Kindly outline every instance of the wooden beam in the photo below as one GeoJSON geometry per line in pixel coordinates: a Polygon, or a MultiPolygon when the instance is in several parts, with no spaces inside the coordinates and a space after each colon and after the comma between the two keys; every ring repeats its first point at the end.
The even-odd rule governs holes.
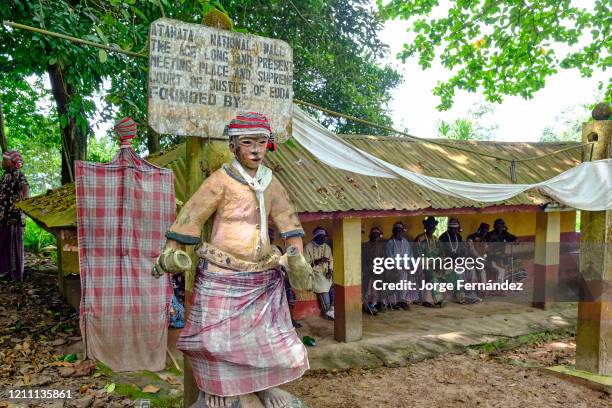
{"type": "MultiPolygon", "coordinates": [[[[609,288],[612,277],[612,210],[594,212],[586,211],[581,211],[581,231],[580,272],[586,284],[595,298],[579,302],[576,341],[576,368],[582,370],[601,375],[612,375],[612,295],[609,288]]],[[[595,142],[590,159],[595,160],[609,158],[612,139],[612,120],[595,120],[584,124],[582,129],[583,141],[595,142]]]]}

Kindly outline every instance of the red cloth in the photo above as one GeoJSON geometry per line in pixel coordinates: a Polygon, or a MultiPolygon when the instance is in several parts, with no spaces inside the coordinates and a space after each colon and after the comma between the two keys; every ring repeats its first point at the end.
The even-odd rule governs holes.
{"type": "Polygon", "coordinates": [[[168,316],[173,287],[168,276],[157,279],[151,275],[151,269],[164,244],[164,234],[175,219],[175,201],[172,171],[154,166],[139,158],[130,146],[123,146],[111,163],[101,164],[78,161],[76,165],[76,193],[81,290],[80,323],[87,357],[98,359],[116,371],[146,370],[157,371],[165,367],[168,316]]]}

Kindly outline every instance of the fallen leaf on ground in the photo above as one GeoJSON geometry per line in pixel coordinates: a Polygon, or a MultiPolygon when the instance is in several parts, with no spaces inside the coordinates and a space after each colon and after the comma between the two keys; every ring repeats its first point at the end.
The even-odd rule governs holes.
{"type": "Polygon", "coordinates": [[[179,380],[172,376],[168,376],[166,379],[167,382],[172,385],[179,385],[182,383],[179,380]]]}
{"type": "Polygon", "coordinates": [[[70,367],[63,367],[59,369],[59,375],[64,378],[67,377],[73,376],[73,373],[74,375],[76,371],[74,368],[70,367]]]}
{"type": "Polygon", "coordinates": [[[86,360],[79,363],[74,367],[76,371],[73,376],[76,377],[88,376],[92,373],[96,366],[96,365],[95,361],[91,360],[86,360]]]}
{"type": "Polygon", "coordinates": [[[153,385],[149,384],[142,389],[143,392],[148,393],[157,393],[160,389],[160,388],[153,385]]]}
{"type": "Polygon", "coordinates": [[[65,361],[56,361],[49,363],[48,366],[65,367],[72,367],[73,365],[72,363],[65,361]]]}

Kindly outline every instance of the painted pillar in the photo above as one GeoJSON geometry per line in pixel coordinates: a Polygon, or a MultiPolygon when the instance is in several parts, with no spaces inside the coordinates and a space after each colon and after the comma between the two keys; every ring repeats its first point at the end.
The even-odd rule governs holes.
{"type": "Polygon", "coordinates": [[[558,210],[551,212],[536,212],[535,252],[534,279],[533,307],[545,309],[554,303],[554,292],[558,282],[561,218],[561,214],[558,210]]]}
{"type": "Polygon", "coordinates": [[[334,307],[335,311],[334,332],[334,338],[341,342],[349,342],[361,339],[362,333],[361,292],[361,218],[344,218],[339,220],[335,220],[332,237],[334,264],[334,307]]]}
{"type": "MultiPolygon", "coordinates": [[[[611,248],[612,228],[612,210],[591,212],[581,211],[580,271],[585,283],[584,288],[599,297],[592,301],[581,301],[578,305],[576,364],[576,369],[583,370],[602,375],[612,375],[612,297],[609,287],[612,276],[612,252],[611,248]]],[[[610,120],[610,108],[600,103],[593,112],[593,117],[595,121],[583,124],[582,132],[583,142],[595,142],[592,148],[585,147],[585,160],[597,160],[611,157],[610,153],[612,138],[612,120],[610,120]],[[607,114],[597,115],[597,109],[605,111],[607,107],[607,114]]]]}

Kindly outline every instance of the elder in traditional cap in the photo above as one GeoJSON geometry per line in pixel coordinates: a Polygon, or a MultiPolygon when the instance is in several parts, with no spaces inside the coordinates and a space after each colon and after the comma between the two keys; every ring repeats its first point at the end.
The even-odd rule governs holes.
{"type": "Polygon", "coordinates": [[[361,265],[362,269],[362,306],[363,312],[367,314],[376,315],[380,312],[384,312],[384,306],[379,311],[376,305],[379,302],[384,304],[384,291],[374,289],[373,284],[375,280],[379,279],[384,281],[384,274],[374,274],[373,271],[375,258],[385,258],[385,244],[382,240],[383,236],[381,229],[375,226],[371,228],[368,242],[362,243],[361,255],[362,259],[361,265]]]}
{"type": "Polygon", "coordinates": [[[313,236],[311,241],[307,243],[304,249],[304,256],[307,262],[312,266],[314,273],[314,287],[322,316],[332,320],[334,319],[333,297],[333,255],[331,247],[326,243],[328,236],[327,231],[318,225],[313,231],[313,236]]]}
{"type": "Polygon", "coordinates": [[[2,167],[4,171],[0,183],[0,249],[0,277],[9,276],[16,281],[23,281],[24,265],[24,256],[23,235],[25,224],[25,219],[22,211],[14,207],[17,202],[28,197],[29,191],[29,186],[25,176],[21,170],[23,163],[22,155],[16,150],[8,150],[3,153],[2,167]]]}
{"type": "MultiPolygon", "coordinates": [[[[487,234],[486,241],[488,244],[488,254],[491,267],[490,270],[491,276],[489,277],[496,282],[501,283],[511,269],[512,258],[510,260],[506,254],[506,249],[507,245],[517,243],[517,237],[509,232],[505,222],[502,218],[499,218],[494,221],[493,230],[487,234]]],[[[495,292],[496,295],[503,295],[503,292],[495,292]]]]}
{"type": "MultiPolygon", "coordinates": [[[[284,188],[268,168],[262,164],[267,151],[275,148],[268,119],[255,111],[237,115],[226,128],[230,148],[235,156],[234,161],[211,174],[186,203],[166,235],[167,241],[165,253],[175,251],[185,245],[201,244],[196,252],[201,259],[197,269],[191,311],[176,346],[191,362],[196,382],[201,392],[196,406],[223,407],[246,406],[247,394],[255,393],[267,408],[280,408],[290,404],[294,396],[275,387],[299,378],[309,367],[306,350],[293,328],[285,295],[283,275],[279,267],[280,256],[271,250],[268,233],[268,217],[272,217],[281,238],[285,240],[289,250],[295,250],[299,256],[303,249],[302,239],[304,233],[294,207],[284,188]],[[210,242],[200,242],[200,235],[204,224],[212,215],[213,221],[210,242]]],[[[158,261],[158,268],[166,263],[158,261]]]]}
{"type": "MultiPolygon", "coordinates": [[[[442,234],[439,239],[442,244],[442,252],[445,257],[452,258],[462,257],[464,254],[463,240],[461,234],[461,229],[459,221],[457,218],[450,218],[447,227],[447,231],[442,234]]],[[[466,303],[464,292],[461,290],[457,290],[457,280],[460,278],[454,269],[447,269],[444,276],[444,281],[454,283],[455,290],[454,295],[456,302],[462,304],[466,303]]]]}
{"type": "MultiPolygon", "coordinates": [[[[387,257],[397,259],[398,256],[402,261],[399,268],[397,264],[393,270],[393,282],[414,282],[414,287],[419,287],[416,272],[404,267],[403,257],[412,258],[412,249],[410,241],[402,235],[406,230],[405,225],[401,222],[397,222],[393,225],[392,232],[392,237],[386,242],[385,249],[387,257]]],[[[390,302],[392,308],[397,309],[408,310],[410,304],[419,299],[418,290],[403,289],[405,290],[396,290],[390,293],[390,302]]]]}
{"type": "MultiPolygon", "coordinates": [[[[439,257],[441,253],[441,247],[440,242],[436,236],[435,231],[439,222],[433,216],[429,216],[422,221],[424,228],[424,232],[415,238],[416,247],[415,245],[416,256],[422,256],[426,259],[428,258],[435,259],[439,257]]],[[[443,307],[445,303],[443,294],[436,289],[431,290],[422,290],[420,294],[421,300],[421,305],[427,307],[443,307]]],[[[436,268],[435,262],[430,262],[420,269],[420,277],[428,283],[436,284],[441,278],[442,271],[436,268]]]]}

